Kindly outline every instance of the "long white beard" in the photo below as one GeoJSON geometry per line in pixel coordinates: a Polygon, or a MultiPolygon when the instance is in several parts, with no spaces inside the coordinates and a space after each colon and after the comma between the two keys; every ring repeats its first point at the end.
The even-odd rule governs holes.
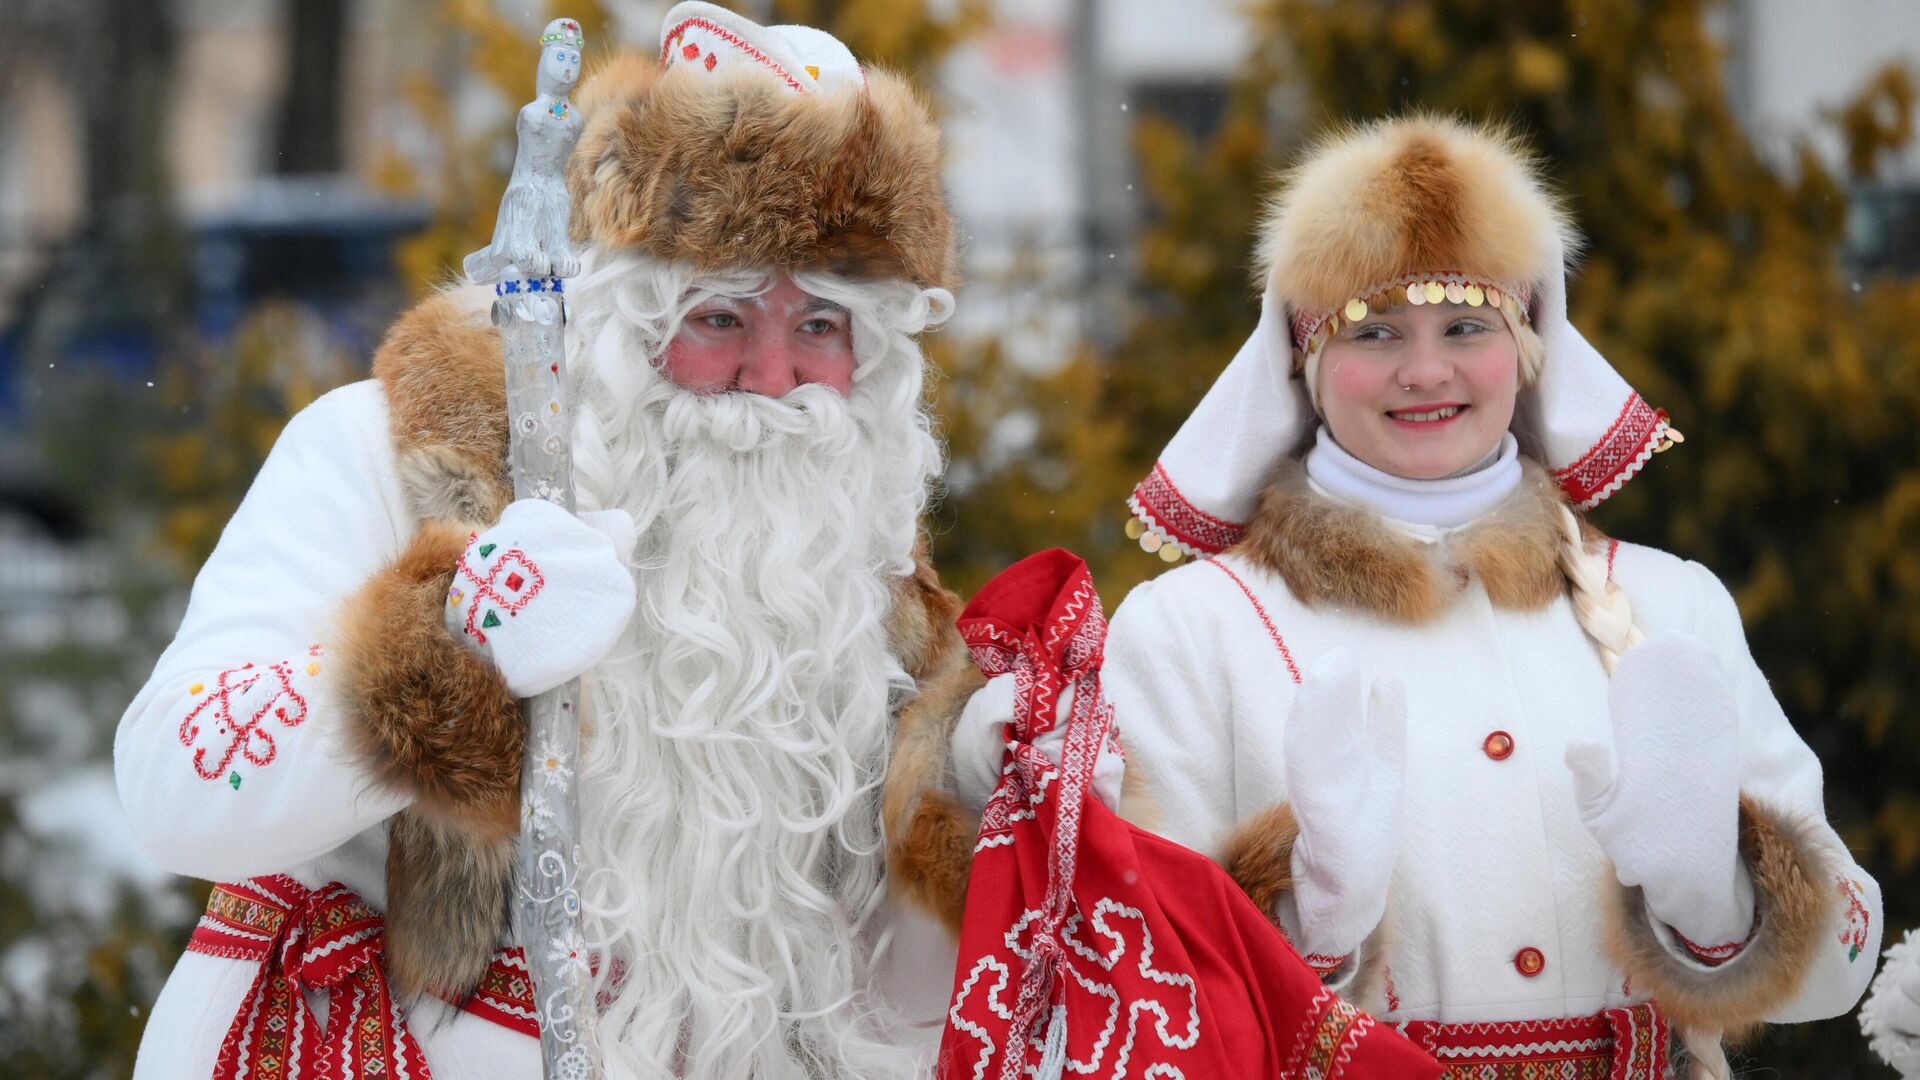
{"type": "Polygon", "coordinates": [[[602,956],[602,1038],[611,1076],[736,1080],[907,1076],[915,1066],[887,1043],[888,1018],[866,995],[871,945],[865,926],[882,901],[884,856],[877,801],[889,747],[891,707],[911,685],[886,639],[891,579],[910,568],[917,521],[939,455],[918,402],[921,359],[893,357],[906,335],[868,330],[878,362],[911,371],[869,370],[846,399],[813,385],[775,401],[752,394],[693,395],[674,387],[644,363],[648,338],[668,339],[682,307],[660,322],[616,316],[596,326],[593,286],[613,269],[575,286],[590,374],[582,388],[581,503],[628,508],[641,532],[633,563],[640,599],[622,646],[586,680],[592,730],[582,776],[581,809],[587,936],[602,956]]]}

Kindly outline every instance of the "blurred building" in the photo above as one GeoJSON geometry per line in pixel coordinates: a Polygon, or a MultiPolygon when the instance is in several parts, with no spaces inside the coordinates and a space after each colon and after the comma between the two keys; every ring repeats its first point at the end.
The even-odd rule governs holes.
{"type": "MultiPolygon", "coordinates": [[[[288,295],[313,303],[345,302],[387,282],[391,241],[426,221],[425,204],[393,195],[393,176],[435,179],[447,149],[419,106],[424,87],[462,131],[484,131],[515,105],[463,73],[461,42],[414,0],[16,0],[0,25],[0,399],[0,418],[21,416],[25,354],[61,346],[56,362],[97,362],[133,374],[152,348],[113,305],[125,289],[129,244],[112,242],[147,197],[164,203],[168,229],[143,239],[174,267],[162,277],[181,291],[151,302],[190,306],[195,330],[218,337],[245,306],[265,296],[288,295]],[[71,46],[96,32],[119,45],[86,55],[71,46]]],[[[995,0],[993,25],[955,51],[936,76],[949,140],[951,193],[965,233],[968,288],[955,331],[1003,336],[1016,361],[1044,367],[1084,340],[1102,344],[1119,331],[1118,302],[1142,208],[1130,143],[1134,120],[1152,114],[1203,136],[1219,121],[1228,84],[1252,39],[1238,0],[995,0]]],[[[1795,141],[1810,136],[1830,160],[1841,152],[1823,118],[1883,62],[1920,56],[1920,6],[1909,0],[1858,0],[1842,9],[1774,0],[1733,0],[1719,12],[1731,99],[1760,146],[1789,163],[1795,141]]],[[[1859,266],[1917,268],[1920,222],[1920,152],[1911,153],[1857,200],[1852,243],[1859,266]]],[[[617,36],[649,45],[668,3],[661,0],[608,0],[617,36]]],[[[741,10],[765,18],[766,0],[742,0],[741,10]]],[[[1275,124],[1298,123],[1278,101],[1275,124]]]]}

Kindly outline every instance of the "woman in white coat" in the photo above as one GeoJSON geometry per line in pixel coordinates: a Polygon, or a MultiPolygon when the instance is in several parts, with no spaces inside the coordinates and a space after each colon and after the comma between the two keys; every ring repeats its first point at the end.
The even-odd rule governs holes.
{"type": "Polygon", "coordinates": [[[1506,134],[1426,117],[1373,124],[1317,146],[1267,212],[1260,250],[1265,298],[1261,324],[1131,498],[1142,543],[1198,558],[1135,590],[1112,618],[1104,675],[1132,772],[1144,772],[1165,835],[1220,858],[1333,985],[1425,1045],[1460,1077],[1666,1076],[1670,1033],[1685,1044],[1695,1077],[1728,1075],[1720,1042],[1768,1021],[1808,1021],[1849,1011],[1870,978],[1881,931],[1879,890],[1824,819],[1820,763],[1790,725],[1749,653],[1735,602],[1709,570],[1661,551],[1605,539],[1580,518],[1678,436],[1565,321],[1564,276],[1573,233],[1527,156],[1506,134]]]}

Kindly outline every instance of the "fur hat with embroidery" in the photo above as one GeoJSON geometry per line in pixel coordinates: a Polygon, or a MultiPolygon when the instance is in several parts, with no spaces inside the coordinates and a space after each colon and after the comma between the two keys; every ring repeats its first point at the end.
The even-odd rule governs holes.
{"type": "Polygon", "coordinates": [[[1312,359],[1342,324],[1384,307],[1441,300],[1502,309],[1519,342],[1523,381],[1536,378],[1544,356],[1534,328],[1534,302],[1562,277],[1579,241],[1564,212],[1542,182],[1534,158],[1508,131],[1443,117],[1419,116],[1388,120],[1326,136],[1292,172],[1266,208],[1259,243],[1259,262],[1268,294],[1286,305],[1297,361],[1313,384],[1312,359]]]}
{"type": "Polygon", "coordinates": [[[761,26],[709,3],[680,3],[667,13],[659,55],[617,55],[589,79],[577,98],[586,123],[567,168],[576,239],[608,247],[637,247],[708,269],[767,266],[818,269],[862,279],[903,279],[925,286],[953,284],[956,258],[953,224],[939,183],[940,136],[926,108],[903,78],[861,67],[842,43],[822,31],[800,26],[761,26]]]}
{"type": "Polygon", "coordinates": [[[1128,499],[1141,545],[1169,560],[1218,552],[1237,543],[1279,459],[1300,449],[1317,424],[1315,375],[1320,348],[1347,323],[1401,304],[1449,303],[1500,310],[1517,343],[1522,376],[1514,427],[1524,453],[1545,465],[1572,503],[1587,510],[1619,490],[1658,450],[1680,440],[1663,413],[1645,402],[1567,320],[1566,277],[1578,240],[1564,210],[1543,182],[1536,160],[1509,131],[1444,117],[1414,116],[1346,128],[1317,142],[1265,207],[1258,248],[1263,310],[1252,334],[1128,499]]]}

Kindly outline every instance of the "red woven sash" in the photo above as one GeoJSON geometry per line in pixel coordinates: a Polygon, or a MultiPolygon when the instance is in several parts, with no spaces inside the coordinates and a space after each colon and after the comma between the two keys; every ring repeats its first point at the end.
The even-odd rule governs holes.
{"type": "Polygon", "coordinates": [[[382,966],[383,920],[343,884],[335,882],[312,891],[284,874],[216,886],[187,950],[258,963],[260,967],[222,1044],[212,1080],[358,1080],[362,1078],[430,1080],[431,1072],[391,995],[382,966]],[[322,1030],[305,1000],[302,990],[329,991],[328,1023],[322,1030]]]}
{"type": "Polygon", "coordinates": [[[1392,1025],[1441,1062],[1446,1080],[1672,1080],[1668,1051],[1669,1023],[1651,1003],[1606,1011],[1595,1016],[1529,1021],[1449,1024],[1430,1021],[1409,1021],[1392,1025]]]}

